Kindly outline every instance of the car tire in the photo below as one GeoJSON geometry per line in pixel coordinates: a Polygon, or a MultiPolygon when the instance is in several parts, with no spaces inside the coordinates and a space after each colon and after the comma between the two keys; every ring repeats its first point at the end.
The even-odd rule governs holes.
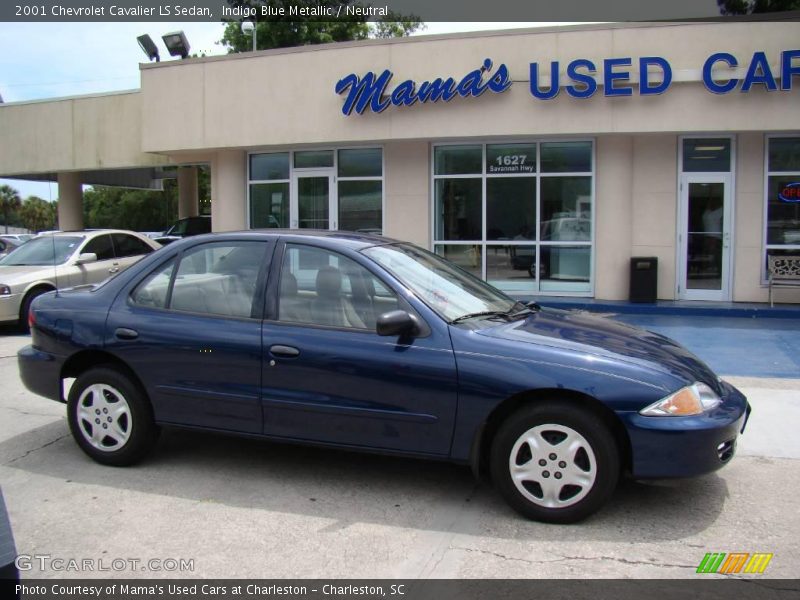
{"type": "Polygon", "coordinates": [[[48,292],[53,291],[52,289],[39,287],[29,291],[23,299],[21,305],[19,319],[18,323],[21,330],[26,333],[29,332],[28,317],[31,305],[36,298],[48,292]]]}
{"type": "Polygon", "coordinates": [[[70,390],[67,409],[69,426],[74,439],[83,451],[98,463],[114,466],[127,466],[140,462],[153,447],[158,439],[159,429],[154,420],[152,408],[145,394],[126,374],[111,366],[103,366],[91,369],[77,378],[70,390]]]}
{"type": "Polygon", "coordinates": [[[503,422],[493,439],[491,448],[490,465],[493,483],[510,506],[527,518],[548,523],[573,523],[584,519],[599,510],[609,499],[615,490],[620,474],[619,450],[610,429],[602,417],[590,411],[566,402],[547,401],[524,407],[513,413],[503,422]]]}

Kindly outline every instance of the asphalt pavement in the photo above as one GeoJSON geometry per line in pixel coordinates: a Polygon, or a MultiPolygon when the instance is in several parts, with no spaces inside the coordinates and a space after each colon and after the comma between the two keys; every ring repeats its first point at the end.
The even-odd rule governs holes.
{"type": "MultiPolygon", "coordinates": [[[[706,552],[769,552],[775,555],[762,577],[796,577],[800,563],[800,528],[794,496],[800,488],[800,445],[796,431],[800,416],[800,379],[751,376],[750,365],[764,353],[758,346],[746,346],[722,363],[732,367],[721,372],[748,395],[754,410],[733,462],[715,474],[685,481],[623,482],[608,507],[580,525],[556,526],[527,521],[512,512],[490,487],[475,482],[468,468],[443,463],[358,454],[166,429],[155,452],[141,465],[130,468],[102,467],[86,457],[70,438],[62,405],[28,393],[18,378],[15,353],[30,338],[1,329],[0,342],[0,478],[20,555],[51,557],[34,559],[22,577],[207,577],[434,578],[713,577],[694,573],[706,552]],[[60,570],[52,564],[55,559],[89,559],[95,572],[60,570]],[[171,560],[184,562],[185,571],[173,570],[171,560]]],[[[714,333],[704,333],[692,341],[694,351],[715,366],[714,333]]]]}

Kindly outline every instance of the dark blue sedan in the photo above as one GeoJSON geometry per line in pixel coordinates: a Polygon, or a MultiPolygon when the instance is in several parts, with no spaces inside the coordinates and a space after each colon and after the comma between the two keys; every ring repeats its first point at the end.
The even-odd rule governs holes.
{"type": "Polygon", "coordinates": [[[413,245],[370,235],[272,230],[197,236],[169,245],[99,286],[47,294],[35,300],[29,315],[33,342],[18,353],[23,383],[33,392],[66,404],[71,432],[83,451],[99,463],[121,466],[138,462],[154,447],[161,425],[197,428],[314,444],[448,460],[471,465],[477,475],[489,477],[511,506],[527,517],[550,522],[575,522],[598,510],[612,494],[622,472],[637,478],[686,477],[715,471],[730,460],[750,409],[744,395],[715,375],[704,363],[670,339],[612,321],[520,303],[435,255],[413,245]]]}

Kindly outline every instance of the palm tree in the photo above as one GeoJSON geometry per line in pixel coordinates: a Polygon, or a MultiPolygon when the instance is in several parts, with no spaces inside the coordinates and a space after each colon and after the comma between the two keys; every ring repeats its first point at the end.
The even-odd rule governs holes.
{"type": "Polygon", "coordinates": [[[3,214],[5,227],[5,233],[8,233],[8,223],[10,213],[19,210],[21,206],[21,200],[17,190],[7,185],[2,185],[0,188],[0,210],[3,214]]]}
{"type": "Polygon", "coordinates": [[[29,196],[22,204],[20,211],[20,215],[26,227],[32,231],[38,231],[52,226],[54,216],[54,212],[52,204],[36,196],[29,196]]]}

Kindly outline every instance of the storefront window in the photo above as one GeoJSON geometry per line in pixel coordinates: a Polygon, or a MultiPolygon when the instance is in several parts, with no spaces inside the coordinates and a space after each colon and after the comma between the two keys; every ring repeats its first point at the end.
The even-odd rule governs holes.
{"type": "Polygon", "coordinates": [[[289,198],[289,182],[281,183],[263,183],[250,185],[250,223],[252,228],[288,228],[290,215],[289,198]]]}
{"type": "Polygon", "coordinates": [[[452,175],[481,173],[482,153],[482,148],[479,144],[469,146],[443,146],[435,148],[435,175],[452,175]]]}
{"type": "Polygon", "coordinates": [[[542,179],[541,186],[542,199],[541,204],[542,216],[541,225],[541,240],[546,241],[591,241],[591,177],[548,177],[542,179]]]}
{"type": "Polygon", "coordinates": [[[334,150],[316,150],[289,152],[251,154],[249,158],[249,215],[251,228],[302,228],[333,229],[383,234],[383,154],[381,148],[353,148],[334,150]]]}
{"type": "Polygon", "coordinates": [[[339,177],[382,177],[382,152],[380,148],[360,148],[358,149],[351,149],[339,150],[338,155],[338,173],[339,177]]]}
{"type": "Polygon", "coordinates": [[[299,151],[294,153],[294,168],[324,168],[333,166],[333,151],[323,150],[325,151],[299,151]]]}
{"type": "Polygon", "coordinates": [[[339,182],[339,195],[338,199],[339,217],[339,229],[349,231],[361,231],[371,233],[381,233],[382,213],[382,181],[368,181],[349,180],[339,182]]]}
{"type": "Polygon", "coordinates": [[[731,138],[684,138],[682,152],[683,162],[682,172],[731,172],[731,138]]]}
{"type": "Polygon", "coordinates": [[[768,255],[800,256],[800,137],[783,136],[767,138],[767,163],[768,167],[766,197],[766,246],[763,279],[767,278],[766,266],[768,255]]]}
{"type": "Polygon", "coordinates": [[[482,202],[481,179],[437,179],[436,184],[437,238],[441,240],[481,240],[482,222],[482,202]]]}
{"type": "Polygon", "coordinates": [[[250,179],[258,181],[271,180],[288,180],[289,176],[289,153],[271,153],[269,154],[254,154],[250,156],[250,179]]]}
{"type": "Polygon", "coordinates": [[[536,177],[504,177],[487,179],[487,240],[536,240],[536,177]]]}
{"type": "Polygon", "coordinates": [[[593,185],[593,146],[591,141],[561,141],[556,142],[473,145],[444,145],[434,147],[434,241],[435,251],[507,292],[523,294],[542,292],[585,294],[591,293],[593,185]]]}
{"type": "Polygon", "coordinates": [[[569,173],[592,172],[592,147],[591,142],[552,142],[541,144],[541,171],[545,173],[569,173]]]}

